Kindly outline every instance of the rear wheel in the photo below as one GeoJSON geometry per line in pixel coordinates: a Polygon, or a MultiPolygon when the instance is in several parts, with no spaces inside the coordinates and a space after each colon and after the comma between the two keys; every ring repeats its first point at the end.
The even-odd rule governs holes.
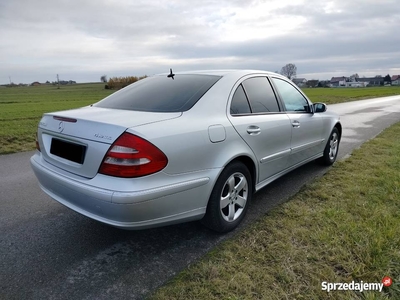
{"type": "Polygon", "coordinates": [[[232,230],[239,225],[246,213],[253,192],[251,175],[246,166],[240,162],[235,162],[228,165],[222,172],[215,185],[210,197],[205,217],[202,219],[202,223],[209,228],[218,232],[227,232],[232,230]]]}
{"type": "Polygon", "coordinates": [[[322,158],[321,156],[320,162],[325,165],[332,165],[336,160],[339,148],[340,138],[339,132],[337,128],[335,126],[332,131],[328,141],[324,150],[324,153],[322,158]]]}

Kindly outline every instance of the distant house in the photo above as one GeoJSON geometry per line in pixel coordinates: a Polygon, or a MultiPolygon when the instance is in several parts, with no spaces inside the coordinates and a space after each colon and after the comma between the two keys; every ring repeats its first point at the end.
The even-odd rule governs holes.
{"type": "Polygon", "coordinates": [[[346,86],[344,85],[346,85],[346,81],[350,81],[349,80],[347,77],[341,76],[343,77],[332,77],[330,83],[332,87],[346,86]]]}
{"type": "Polygon", "coordinates": [[[42,84],[40,82],[36,81],[32,83],[31,86],[39,86],[42,84]]]}
{"type": "Polygon", "coordinates": [[[350,81],[352,82],[346,82],[345,85],[347,87],[366,87],[368,84],[368,82],[356,82],[350,81]]]}
{"type": "Polygon", "coordinates": [[[358,78],[357,80],[358,82],[362,82],[366,83],[367,86],[383,86],[384,84],[384,78],[382,77],[376,77],[368,78],[364,77],[366,78],[358,78]]]}
{"type": "Polygon", "coordinates": [[[299,87],[304,87],[306,85],[307,81],[305,78],[293,78],[292,81],[299,87]]]}
{"type": "Polygon", "coordinates": [[[400,75],[393,75],[391,78],[391,84],[394,85],[400,85],[400,75]]]}

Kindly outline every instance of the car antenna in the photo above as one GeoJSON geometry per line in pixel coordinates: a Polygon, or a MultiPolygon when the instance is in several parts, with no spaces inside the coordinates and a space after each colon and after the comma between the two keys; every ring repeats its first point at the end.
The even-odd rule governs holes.
{"type": "Polygon", "coordinates": [[[170,74],[166,77],[171,78],[174,80],[175,73],[174,75],[171,68],[170,70],[170,74]]]}

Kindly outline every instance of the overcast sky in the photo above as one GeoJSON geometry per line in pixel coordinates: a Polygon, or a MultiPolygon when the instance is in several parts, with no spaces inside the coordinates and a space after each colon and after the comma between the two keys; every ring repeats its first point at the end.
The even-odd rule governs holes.
{"type": "Polygon", "coordinates": [[[175,71],[210,69],[255,69],[278,71],[287,63],[294,63],[297,67],[297,76],[309,79],[329,79],[333,76],[349,76],[357,72],[360,76],[391,75],[400,75],[400,0],[344,0],[340,1],[292,0],[217,0],[167,0],[128,0],[124,1],[106,0],[8,0],[0,0],[0,84],[9,83],[30,83],[34,81],[55,81],[57,73],[62,80],[74,80],[78,82],[89,82],[100,81],[100,76],[150,75],[167,72],[171,67],[175,71]]]}

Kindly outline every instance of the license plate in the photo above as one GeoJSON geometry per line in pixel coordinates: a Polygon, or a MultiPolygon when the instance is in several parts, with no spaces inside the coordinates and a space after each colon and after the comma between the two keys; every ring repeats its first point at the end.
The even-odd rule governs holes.
{"type": "Polygon", "coordinates": [[[86,146],[81,145],[54,138],[53,137],[51,144],[50,153],[54,155],[71,161],[76,163],[83,164],[86,150],[86,146]]]}

